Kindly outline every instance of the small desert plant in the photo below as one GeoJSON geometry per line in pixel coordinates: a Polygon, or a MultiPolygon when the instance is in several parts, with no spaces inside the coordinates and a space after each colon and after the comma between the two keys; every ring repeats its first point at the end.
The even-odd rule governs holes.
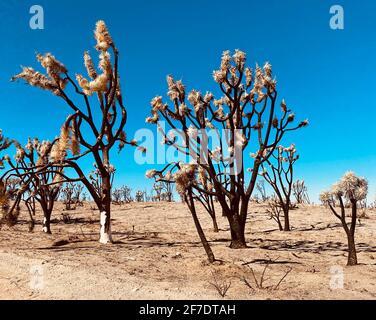
{"type": "Polygon", "coordinates": [[[209,282],[210,285],[214,288],[215,288],[219,295],[223,298],[227,295],[227,293],[230,288],[232,284],[232,282],[225,279],[220,278],[218,272],[214,272],[212,271],[211,273],[212,277],[212,281],[209,282]]]}
{"type": "Polygon", "coordinates": [[[8,227],[12,227],[16,225],[18,221],[18,219],[20,212],[20,207],[17,206],[14,210],[10,211],[9,208],[10,207],[3,207],[2,205],[1,211],[2,215],[0,219],[0,226],[4,224],[8,226],[8,227]]]}
{"type": "Polygon", "coordinates": [[[355,242],[355,232],[357,219],[358,203],[363,200],[366,199],[368,191],[368,183],[366,179],[357,176],[352,172],[347,172],[340,181],[335,184],[330,191],[322,192],[319,199],[328,206],[332,212],[341,222],[347,236],[348,244],[348,260],[347,265],[352,266],[357,264],[357,254],[355,242]],[[351,220],[348,224],[346,220],[346,211],[345,200],[348,200],[351,204],[351,220]],[[340,213],[335,209],[334,205],[334,201],[338,202],[340,213]]]}
{"type": "Polygon", "coordinates": [[[67,213],[62,213],[62,217],[63,221],[64,224],[68,224],[71,223],[71,218],[69,214],[67,213]]]}
{"type": "Polygon", "coordinates": [[[248,265],[247,266],[247,267],[250,272],[252,277],[252,281],[248,279],[244,275],[241,279],[242,282],[250,289],[255,293],[256,289],[261,290],[266,290],[270,291],[274,290],[278,290],[281,284],[286,278],[292,270],[292,268],[289,268],[283,275],[280,279],[279,281],[274,284],[266,284],[266,280],[267,281],[271,279],[267,276],[267,272],[270,265],[270,264],[274,262],[270,260],[265,266],[262,271],[260,275],[256,275],[256,274],[253,268],[248,265]]]}
{"type": "Polygon", "coordinates": [[[1,182],[0,180],[0,214],[1,212],[0,221],[0,229],[3,224],[9,225],[7,226],[11,227],[17,224],[18,218],[20,211],[20,209],[18,205],[15,209],[16,210],[10,210],[10,201],[9,194],[5,185],[2,180],[1,182]]]}

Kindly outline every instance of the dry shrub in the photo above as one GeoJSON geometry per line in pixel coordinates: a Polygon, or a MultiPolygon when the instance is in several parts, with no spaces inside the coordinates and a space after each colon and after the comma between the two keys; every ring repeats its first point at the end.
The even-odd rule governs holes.
{"type": "Polygon", "coordinates": [[[248,265],[247,266],[249,272],[250,272],[251,276],[251,280],[250,280],[245,276],[241,277],[241,281],[249,288],[252,290],[252,293],[256,292],[256,290],[262,290],[273,291],[278,290],[281,284],[292,270],[291,266],[283,275],[279,280],[279,281],[273,284],[266,284],[267,281],[271,279],[267,275],[267,271],[270,270],[270,266],[273,262],[271,259],[265,266],[262,271],[261,274],[257,275],[253,269],[253,268],[248,265]]]}
{"type": "Polygon", "coordinates": [[[9,206],[5,207],[3,207],[1,208],[1,212],[0,227],[4,224],[8,226],[8,227],[12,227],[16,225],[17,224],[20,212],[20,208],[18,207],[16,207],[13,211],[9,210],[9,206]]]}
{"type": "Polygon", "coordinates": [[[210,285],[215,288],[219,295],[223,298],[227,295],[227,293],[230,288],[232,284],[231,281],[228,281],[219,275],[218,271],[211,271],[212,277],[212,281],[209,282],[210,285]]]}

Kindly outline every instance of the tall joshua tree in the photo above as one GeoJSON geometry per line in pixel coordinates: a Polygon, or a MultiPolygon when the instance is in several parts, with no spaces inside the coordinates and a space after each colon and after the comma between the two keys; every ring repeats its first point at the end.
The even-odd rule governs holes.
{"type": "Polygon", "coordinates": [[[95,28],[96,49],[99,55],[99,69],[95,68],[92,58],[88,52],[84,52],[84,64],[88,73],[89,79],[79,74],[76,75],[76,83],[70,76],[67,68],[50,53],[43,55],[38,54],[37,59],[46,71],[47,75],[42,74],[29,67],[25,67],[22,72],[12,79],[22,79],[31,85],[51,92],[65,101],[72,112],[68,117],[62,127],[59,143],[53,148],[51,158],[54,166],[68,167],[74,169],[78,177],[77,179],[63,179],[63,182],[80,181],[85,185],[96,204],[100,213],[100,242],[104,244],[112,243],[111,228],[111,174],[113,166],[110,161],[111,151],[117,143],[120,150],[127,144],[136,144],[132,142],[127,142],[124,130],[127,119],[127,113],[123,103],[118,71],[119,63],[119,53],[103,21],[98,21],[95,28]],[[100,175],[102,188],[99,193],[76,161],[91,154],[100,175]],[[77,96],[74,101],[67,89],[70,85],[77,96]],[[76,101],[81,97],[80,104],[76,101]]]}
{"type": "Polygon", "coordinates": [[[292,203],[291,200],[293,186],[294,170],[294,164],[300,158],[296,153],[295,145],[291,145],[288,149],[282,146],[278,146],[275,152],[262,166],[263,171],[260,173],[275,192],[278,204],[282,208],[284,217],[284,231],[291,231],[289,214],[292,203]],[[268,169],[265,164],[268,164],[269,170],[268,169]]]}
{"type": "Polygon", "coordinates": [[[356,227],[358,203],[363,200],[366,199],[368,191],[368,183],[366,179],[357,176],[352,172],[347,172],[340,181],[333,185],[332,190],[321,193],[320,200],[329,207],[331,211],[341,222],[347,236],[348,244],[348,260],[347,265],[352,266],[357,264],[357,254],[355,242],[355,231],[356,227]],[[346,222],[346,207],[345,202],[346,200],[350,202],[351,206],[351,222],[346,222]],[[339,213],[335,207],[335,202],[337,202],[339,206],[339,213]]]}
{"type": "Polygon", "coordinates": [[[152,100],[152,116],[147,118],[147,122],[157,124],[164,137],[162,142],[174,147],[185,155],[191,155],[197,163],[206,173],[213,184],[213,190],[205,190],[195,183],[191,188],[216,197],[221,206],[223,214],[228,218],[231,234],[231,248],[246,248],[245,231],[249,203],[256,184],[260,166],[268,159],[287,132],[306,126],[308,122],[304,121],[295,126],[291,125],[295,117],[288,108],[283,99],[280,104],[282,112],[278,113],[276,82],[273,78],[271,65],[267,62],[263,68],[257,65],[255,71],[245,66],[246,56],[244,52],[237,50],[232,57],[229,51],[223,53],[220,69],[213,73],[214,79],[218,84],[221,95],[217,100],[211,92],[202,95],[199,91],[194,90],[187,94],[182,81],[175,81],[172,76],[167,76],[168,94],[172,104],[165,103],[160,95],[152,100]],[[212,149],[208,148],[209,134],[225,137],[225,141],[212,149]],[[245,161],[244,154],[251,149],[256,155],[252,161],[245,161]],[[159,120],[164,120],[168,128],[176,131],[175,136],[170,136],[159,120]]]}

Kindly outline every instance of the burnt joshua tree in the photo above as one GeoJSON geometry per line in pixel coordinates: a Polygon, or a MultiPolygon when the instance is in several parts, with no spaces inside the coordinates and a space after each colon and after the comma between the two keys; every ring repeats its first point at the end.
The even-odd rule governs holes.
{"type": "Polygon", "coordinates": [[[120,188],[121,196],[121,198],[124,203],[129,203],[133,201],[132,194],[131,196],[132,189],[125,185],[120,188]]]}
{"type": "Polygon", "coordinates": [[[310,202],[308,194],[308,191],[304,180],[296,180],[293,184],[293,193],[298,204],[309,204],[310,202]]]}
{"type": "Polygon", "coordinates": [[[266,202],[268,199],[268,197],[266,191],[265,184],[263,180],[260,181],[256,183],[256,188],[261,197],[262,202],[266,202]]]}
{"type": "Polygon", "coordinates": [[[51,151],[56,141],[52,142],[46,141],[41,142],[37,139],[29,140],[25,147],[16,141],[14,141],[16,149],[15,162],[8,156],[6,158],[9,169],[1,178],[7,185],[10,180],[17,178],[18,182],[18,186],[14,202],[10,210],[12,212],[18,209],[21,201],[24,201],[28,209],[32,224],[34,224],[32,216],[35,214],[35,200],[39,203],[43,212],[43,232],[51,234],[51,217],[61,186],[61,180],[64,177],[63,168],[51,166],[48,170],[39,171],[39,168],[45,167],[49,165],[51,151]]]}
{"type": "Polygon", "coordinates": [[[291,231],[289,214],[292,203],[291,201],[294,171],[294,164],[300,158],[296,153],[295,145],[291,145],[288,149],[281,146],[278,146],[275,152],[261,167],[263,171],[260,173],[273,189],[276,195],[277,200],[280,207],[283,211],[284,219],[284,231],[291,231]]]}
{"type": "MultiPolygon", "coordinates": [[[[217,233],[219,230],[216,216],[216,212],[214,202],[214,196],[207,192],[203,192],[199,190],[194,190],[194,199],[200,202],[210,216],[212,220],[213,226],[213,231],[217,233]]],[[[213,185],[208,177],[206,172],[200,167],[198,169],[198,184],[202,190],[213,191],[213,185]]]]}
{"type": "Polygon", "coordinates": [[[138,190],[137,192],[136,190],[135,197],[135,201],[138,202],[146,202],[146,193],[147,192],[138,190]]]}
{"type": "Polygon", "coordinates": [[[281,221],[281,217],[283,214],[283,209],[277,196],[276,197],[275,195],[268,199],[268,206],[267,210],[266,210],[272,220],[274,220],[278,225],[280,231],[284,231],[283,226],[281,221]]]}
{"type": "Polygon", "coordinates": [[[292,126],[295,118],[283,100],[278,106],[276,82],[273,78],[271,65],[267,62],[263,68],[257,65],[255,71],[245,66],[246,58],[245,53],[237,50],[232,57],[229,51],[223,53],[220,69],[214,72],[214,79],[218,84],[221,95],[217,100],[210,91],[204,95],[195,90],[187,94],[183,82],[174,80],[171,76],[167,76],[168,94],[171,104],[165,103],[161,96],[155,97],[152,101],[152,116],[145,120],[149,123],[158,124],[159,129],[163,136],[163,141],[166,145],[171,146],[191,159],[206,172],[213,184],[213,190],[205,190],[194,183],[191,188],[213,196],[218,200],[223,213],[227,218],[230,226],[231,236],[231,248],[246,248],[245,231],[249,203],[255,188],[260,167],[270,156],[287,132],[306,126],[308,122],[304,121],[292,126]],[[255,157],[246,161],[244,155],[251,151],[255,152],[255,157]],[[219,141],[215,147],[209,148],[209,142],[219,141]]]}
{"type": "Polygon", "coordinates": [[[96,23],[95,38],[97,42],[96,49],[99,55],[99,69],[95,68],[92,58],[87,51],[84,55],[84,62],[89,78],[88,79],[81,75],[76,75],[77,83],[71,78],[66,67],[50,54],[37,55],[38,60],[46,71],[47,75],[40,73],[29,67],[25,67],[22,72],[12,79],[22,79],[33,86],[50,91],[60,98],[63,99],[72,112],[63,125],[59,142],[53,152],[53,165],[72,169],[77,173],[77,178],[63,179],[63,182],[76,182],[81,181],[86,187],[97,206],[100,213],[100,242],[104,244],[112,242],[111,229],[111,170],[112,166],[110,161],[111,151],[117,143],[120,150],[127,144],[135,144],[135,142],[127,142],[124,130],[127,119],[127,113],[123,103],[118,71],[119,63],[119,54],[104,22],[100,21],[96,23]],[[99,172],[102,186],[100,194],[78,164],[78,160],[91,155],[94,159],[95,163],[99,172]],[[67,90],[70,86],[77,95],[74,99],[70,97],[72,90],[67,90]]]}
{"type": "Polygon", "coordinates": [[[83,204],[81,200],[81,195],[84,189],[83,185],[82,185],[78,183],[68,182],[64,184],[64,186],[60,189],[61,199],[65,206],[65,210],[69,211],[70,210],[75,210],[77,205],[83,205],[83,204]]]}
{"type": "Polygon", "coordinates": [[[172,182],[160,181],[153,185],[153,192],[154,190],[156,194],[157,195],[153,197],[153,201],[162,201],[171,202],[173,201],[172,182]]]}
{"type": "Polygon", "coordinates": [[[352,266],[357,264],[357,254],[355,242],[355,233],[357,218],[358,203],[363,200],[366,199],[368,191],[368,183],[366,179],[358,177],[352,172],[347,172],[342,178],[342,179],[333,186],[331,191],[323,192],[320,196],[320,200],[329,207],[331,211],[341,222],[347,236],[348,244],[348,260],[347,265],[352,266]],[[346,211],[345,202],[347,199],[351,204],[351,222],[346,222],[346,211]],[[338,205],[338,209],[335,208],[335,201],[338,205]]]}
{"type": "MultiPolygon", "coordinates": [[[[202,194],[197,194],[197,190],[192,187],[203,183],[202,178],[198,178],[198,166],[194,164],[172,163],[165,166],[161,171],[153,170],[149,170],[146,174],[146,178],[153,178],[158,182],[176,183],[176,189],[179,194],[188,207],[192,216],[195,226],[210,263],[215,262],[215,257],[199,220],[197,213],[195,200],[200,200],[201,204],[203,204],[202,199],[202,194]]],[[[201,177],[203,172],[200,172],[201,177]]]]}

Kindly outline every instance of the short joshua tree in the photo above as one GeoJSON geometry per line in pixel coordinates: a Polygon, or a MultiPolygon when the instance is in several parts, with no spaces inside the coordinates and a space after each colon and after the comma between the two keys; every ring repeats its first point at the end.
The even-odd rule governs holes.
{"type": "Polygon", "coordinates": [[[29,139],[27,144],[23,147],[18,141],[13,141],[16,148],[16,153],[13,161],[9,156],[5,157],[8,168],[7,172],[0,178],[8,185],[10,180],[18,179],[17,188],[17,192],[12,193],[16,195],[12,197],[14,200],[10,209],[10,213],[18,209],[21,201],[24,201],[29,211],[31,219],[35,210],[31,210],[34,206],[35,199],[40,205],[43,212],[43,232],[51,235],[51,217],[61,186],[60,182],[65,176],[62,168],[52,166],[47,170],[39,171],[39,168],[48,166],[52,149],[57,141],[52,142],[46,141],[41,142],[37,138],[33,139],[29,139]]]}
{"type": "Polygon", "coordinates": [[[296,153],[295,145],[291,145],[290,147],[286,148],[279,146],[269,159],[266,162],[269,168],[264,164],[262,164],[262,172],[260,173],[273,189],[275,193],[279,205],[283,212],[284,218],[284,231],[291,231],[289,214],[292,203],[291,201],[294,171],[294,164],[300,158],[296,153]]]}
{"type": "Polygon", "coordinates": [[[75,210],[77,205],[78,206],[83,206],[82,195],[84,189],[83,185],[82,185],[78,183],[69,182],[64,184],[60,191],[61,200],[62,200],[65,206],[65,210],[69,211],[70,210],[75,210]]]}
{"type": "Polygon", "coordinates": [[[137,192],[136,190],[135,197],[135,201],[138,202],[146,202],[146,193],[143,191],[138,190],[137,192]]]}
{"type": "Polygon", "coordinates": [[[330,191],[323,192],[320,196],[320,200],[329,207],[332,212],[341,222],[347,236],[348,242],[348,266],[352,266],[357,264],[357,255],[355,241],[355,233],[357,218],[358,203],[363,200],[366,199],[368,191],[368,183],[366,179],[357,176],[352,172],[347,172],[340,181],[335,184],[330,191]],[[349,201],[351,205],[351,222],[346,222],[346,210],[345,201],[349,201]],[[338,212],[335,206],[337,204],[340,211],[338,212]]]}
{"type": "Polygon", "coordinates": [[[266,191],[265,182],[262,180],[258,182],[257,181],[256,188],[261,198],[262,203],[263,202],[267,202],[269,197],[268,196],[266,191]]]}
{"type": "Polygon", "coordinates": [[[293,184],[293,193],[297,203],[300,204],[309,204],[310,202],[307,187],[304,180],[296,180],[293,184]]]}

